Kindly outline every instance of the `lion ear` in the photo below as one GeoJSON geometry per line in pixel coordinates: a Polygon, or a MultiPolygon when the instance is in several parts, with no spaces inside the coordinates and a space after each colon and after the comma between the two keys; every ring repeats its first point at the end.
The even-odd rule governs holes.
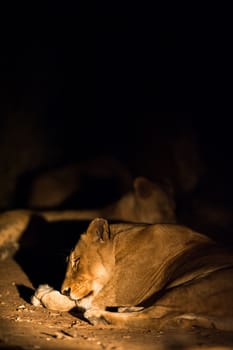
{"type": "Polygon", "coordinates": [[[154,184],[148,179],[144,177],[141,176],[136,178],[135,179],[133,184],[135,192],[138,196],[139,197],[143,198],[147,198],[151,196],[153,190],[154,184]]]}
{"type": "Polygon", "coordinates": [[[103,242],[104,242],[110,239],[110,230],[109,225],[107,220],[102,218],[94,218],[96,219],[92,220],[88,227],[86,234],[92,239],[93,242],[98,242],[96,241],[103,242]]]}

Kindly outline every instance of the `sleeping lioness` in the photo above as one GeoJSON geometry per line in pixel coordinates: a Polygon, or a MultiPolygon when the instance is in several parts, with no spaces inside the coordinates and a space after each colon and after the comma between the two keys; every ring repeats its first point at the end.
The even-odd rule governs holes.
{"type": "Polygon", "coordinates": [[[70,254],[65,278],[61,288],[61,294],[47,285],[43,285],[38,288],[32,299],[34,305],[41,304],[46,307],[55,310],[68,310],[77,307],[84,311],[84,316],[91,324],[96,325],[103,323],[124,327],[149,327],[159,329],[176,325],[214,327],[225,330],[233,330],[233,255],[217,247],[215,243],[207,237],[191,230],[186,227],[174,224],[110,224],[104,218],[96,218],[91,223],[70,254]]]}
{"type": "Polygon", "coordinates": [[[145,177],[139,176],[134,179],[132,189],[123,195],[113,203],[101,208],[95,209],[90,209],[55,211],[44,211],[40,214],[49,221],[77,219],[81,220],[91,220],[97,217],[106,217],[107,219],[131,222],[157,223],[161,222],[166,223],[172,223],[176,222],[175,203],[171,189],[167,184],[162,187],[160,184],[151,181],[145,177]]]}
{"type": "Polygon", "coordinates": [[[1,248],[5,249],[12,244],[17,246],[20,238],[30,223],[31,218],[34,216],[40,217],[50,222],[69,220],[91,220],[97,217],[105,217],[112,220],[132,222],[157,223],[161,222],[166,223],[176,223],[175,203],[171,189],[166,185],[166,189],[144,177],[135,177],[133,184],[133,188],[113,203],[102,208],[90,209],[45,211],[29,210],[10,210],[0,214],[0,258],[1,256],[1,248]]]}

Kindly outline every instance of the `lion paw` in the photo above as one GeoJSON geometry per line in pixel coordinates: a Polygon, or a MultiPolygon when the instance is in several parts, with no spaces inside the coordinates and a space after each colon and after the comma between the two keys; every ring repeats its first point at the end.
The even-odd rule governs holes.
{"type": "Polygon", "coordinates": [[[43,296],[48,293],[52,291],[54,289],[47,284],[43,284],[45,285],[40,285],[36,290],[34,294],[31,299],[31,303],[35,306],[43,306],[42,299],[43,296]]]}
{"type": "Polygon", "coordinates": [[[110,323],[104,318],[104,311],[100,309],[96,308],[91,308],[84,313],[84,317],[93,325],[105,325],[110,323]]]}
{"type": "Polygon", "coordinates": [[[76,307],[75,301],[74,301],[70,299],[66,296],[61,294],[59,291],[55,290],[51,287],[49,285],[45,284],[46,285],[40,285],[35,292],[36,293],[32,296],[31,301],[34,306],[42,306],[47,308],[51,310],[60,311],[68,311],[75,307],[76,307]]]}
{"type": "Polygon", "coordinates": [[[145,309],[144,308],[144,307],[131,306],[128,306],[124,307],[118,307],[118,312],[121,313],[126,313],[126,312],[128,313],[139,312],[145,309]]]}
{"type": "Polygon", "coordinates": [[[215,328],[215,325],[213,321],[209,318],[204,316],[193,314],[189,313],[191,314],[185,314],[175,317],[174,321],[180,326],[178,327],[187,328],[199,327],[204,328],[215,328]]]}

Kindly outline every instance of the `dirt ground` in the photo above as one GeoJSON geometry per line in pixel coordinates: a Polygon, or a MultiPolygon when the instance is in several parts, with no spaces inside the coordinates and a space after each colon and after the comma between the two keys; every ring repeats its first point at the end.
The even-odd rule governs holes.
{"type": "Polygon", "coordinates": [[[121,329],[110,326],[103,326],[99,327],[93,326],[80,319],[80,315],[66,312],[56,312],[31,305],[30,299],[39,283],[48,283],[58,289],[65,272],[65,252],[77,237],[77,231],[82,230],[83,226],[75,227],[68,224],[57,224],[52,227],[42,222],[36,222],[36,226],[32,225],[21,241],[19,251],[12,256],[0,261],[0,349],[78,349],[83,350],[92,349],[117,350],[124,349],[131,350],[142,349],[146,350],[191,349],[233,349],[233,333],[202,329],[158,331],[147,329],[121,329]],[[52,249],[52,240],[47,239],[55,235],[60,244],[56,245],[56,249],[52,249]],[[61,236],[66,237],[69,230],[70,243],[65,246],[61,236]]]}

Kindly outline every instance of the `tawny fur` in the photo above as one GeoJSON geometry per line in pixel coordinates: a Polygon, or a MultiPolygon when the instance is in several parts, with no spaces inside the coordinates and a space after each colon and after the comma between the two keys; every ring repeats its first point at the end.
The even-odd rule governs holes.
{"type": "MultiPolygon", "coordinates": [[[[146,327],[160,329],[165,327],[190,326],[214,327],[226,330],[233,330],[233,255],[219,248],[212,240],[183,226],[172,224],[115,224],[109,225],[108,221],[102,218],[96,218],[91,223],[70,254],[65,278],[61,290],[63,294],[67,294],[73,302],[72,307],[77,306],[84,310],[84,317],[94,325],[102,323],[111,324],[121,327],[146,327]],[[107,311],[114,306],[119,312],[107,311]]],[[[64,302],[55,298],[53,302],[53,309],[60,309],[64,302]]],[[[42,304],[49,308],[50,304],[46,296],[38,298],[42,304]]]]}

